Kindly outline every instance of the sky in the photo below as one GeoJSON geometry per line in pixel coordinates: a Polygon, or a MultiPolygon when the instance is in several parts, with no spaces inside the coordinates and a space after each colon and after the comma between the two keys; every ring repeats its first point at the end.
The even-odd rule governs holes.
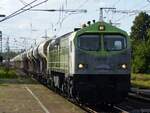
{"type": "MultiPolygon", "coordinates": [[[[44,40],[42,37],[46,35],[50,37],[56,36],[60,36],[68,32],[73,31],[75,27],[81,27],[82,25],[83,24],[93,20],[99,21],[99,8],[102,7],[113,7],[117,9],[115,10],[149,10],[150,8],[150,2],[147,0],[48,0],[47,2],[40,5],[34,8],[35,9],[86,9],[88,13],[75,13],[75,14],[63,12],[51,12],[31,11],[27,11],[7,20],[0,22],[0,29],[3,33],[3,50],[5,50],[6,46],[6,40],[9,36],[10,49],[13,50],[27,49],[34,46],[44,40]]],[[[115,25],[120,28],[130,33],[133,22],[138,13],[134,14],[128,13],[129,14],[117,13],[113,13],[112,10],[104,10],[104,21],[108,22],[111,20],[112,23],[116,23],[115,25]]],[[[34,0],[0,0],[0,14],[4,14],[7,16],[19,9],[23,7],[34,0]]],[[[33,4],[34,5],[43,1],[45,0],[36,0],[38,1],[33,4]]],[[[0,20],[4,18],[0,17],[0,20]]]]}

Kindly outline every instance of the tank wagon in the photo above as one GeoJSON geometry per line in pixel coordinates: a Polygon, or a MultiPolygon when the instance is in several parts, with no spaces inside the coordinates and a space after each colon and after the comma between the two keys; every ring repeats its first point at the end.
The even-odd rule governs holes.
{"type": "Polygon", "coordinates": [[[23,69],[23,64],[22,59],[23,61],[22,56],[22,54],[20,54],[14,57],[14,58],[10,60],[10,65],[14,67],[15,68],[23,69]]]}
{"type": "MultiPolygon", "coordinates": [[[[97,23],[90,24],[80,29],[76,29],[76,31],[68,33],[62,36],[55,39],[50,39],[41,44],[37,47],[33,49],[32,55],[29,55],[30,56],[34,57],[29,59],[34,65],[33,71],[36,78],[51,87],[68,96],[69,97],[74,99],[80,102],[87,103],[104,103],[115,104],[121,102],[127,95],[130,88],[130,73],[131,69],[130,64],[131,55],[130,40],[126,32],[105,22],[95,22],[97,23]]],[[[28,57],[28,52],[26,54],[28,57]]]]}
{"type": "MultiPolygon", "coordinates": [[[[49,79],[49,74],[47,70],[48,66],[47,68],[48,61],[47,56],[47,50],[49,43],[53,40],[51,39],[47,39],[47,40],[41,43],[37,48],[37,57],[38,55],[37,59],[39,60],[39,65],[38,70],[39,71],[38,78],[42,83],[47,84],[48,79],[49,81],[48,77],[49,79]]],[[[38,62],[36,63],[37,65],[38,63],[38,62]]],[[[37,76],[36,74],[35,77],[37,76]]]]}

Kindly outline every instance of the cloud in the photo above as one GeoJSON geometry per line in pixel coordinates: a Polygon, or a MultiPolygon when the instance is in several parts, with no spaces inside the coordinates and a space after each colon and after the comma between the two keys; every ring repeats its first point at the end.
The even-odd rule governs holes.
{"type": "MultiPolygon", "coordinates": [[[[48,0],[48,2],[41,5],[35,8],[36,9],[60,9],[60,6],[62,6],[62,1],[63,1],[63,5],[66,9],[66,5],[68,9],[79,9],[77,8],[83,9],[87,9],[89,13],[84,14],[80,14],[68,16],[62,24],[62,28],[58,25],[56,26],[57,21],[58,23],[60,12],[38,12],[28,11],[10,19],[0,23],[0,30],[2,30],[4,34],[7,34],[11,36],[9,37],[14,37],[19,40],[19,37],[24,36],[40,39],[37,37],[42,37],[40,36],[44,35],[44,31],[47,30],[51,37],[55,34],[54,33],[58,32],[57,36],[58,35],[62,35],[64,33],[71,31],[76,27],[80,26],[81,23],[85,23],[90,20],[94,20],[92,19],[98,20],[99,16],[99,11],[98,11],[100,7],[109,7],[113,5],[117,0],[111,1],[113,0],[88,0],[85,2],[86,0],[67,0],[67,5],[64,0],[48,0]],[[39,31],[32,32],[32,36],[31,33],[30,23],[32,23],[32,25],[33,29],[37,29],[39,31]],[[59,32],[57,31],[53,33],[52,30],[52,23],[54,28],[61,31],[59,32]]],[[[8,15],[15,11],[24,6],[19,0],[0,0],[0,7],[1,13],[8,15]]],[[[116,6],[126,9],[123,0],[116,6]]],[[[130,3],[131,5],[135,4],[135,1],[127,1],[129,6],[130,3]]],[[[23,0],[27,3],[28,3],[34,0],[23,0]]],[[[124,24],[120,27],[127,28],[126,26],[131,26],[127,24],[126,25],[125,27],[124,24]]],[[[66,14],[66,13],[60,14],[64,16],[65,18],[66,14]]],[[[104,16],[108,16],[107,15],[104,11],[104,16]]],[[[119,17],[117,17],[113,15],[115,19],[119,17]]],[[[126,21],[133,21],[128,19],[127,19],[126,21]]],[[[145,1],[142,5],[143,6],[145,5],[145,1]]],[[[42,0],[37,0],[40,1],[44,1],[42,0]]]]}
{"type": "Polygon", "coordinates": [[[24,20],[26,21],[22,21],[18,22],[18,29],[29,29],[30,27],[30,21],[24,20]]]}

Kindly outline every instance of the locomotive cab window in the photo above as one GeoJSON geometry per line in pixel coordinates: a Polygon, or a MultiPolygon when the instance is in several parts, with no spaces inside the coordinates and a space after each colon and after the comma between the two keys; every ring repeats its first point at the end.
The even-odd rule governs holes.
{"type": "Polygon", "coordinates": [[[83,35],[78,38],[78,47],[81,49],[89,51],[95,51],[99,50],[101,45],[100,44],[100,36],[98,35],[86,34],[88,35],[83,35]]]}
{"type": "Polygon", "coordinates": [[[120,35],[104,35],[104,49],[107,51],[119,51],[126,48],[126,41],[125,37],[124,37],[120,35]]]}

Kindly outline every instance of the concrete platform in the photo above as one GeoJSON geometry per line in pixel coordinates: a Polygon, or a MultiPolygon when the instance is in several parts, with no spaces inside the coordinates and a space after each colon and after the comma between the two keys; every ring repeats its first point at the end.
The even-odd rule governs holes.
{"type": "MultiPolygon", "coordinates": [[[[12,80],[3,80],[3,82],[0,81],[0,113],[84,113],[86,112],[73,104],[69,102],[64,98],[55,93],[42,85],[37,83],[32,82],[22,83],[24,82],[18,83],[12,80]]],[[[17,79],[16,81],[18,81],[17,79]]]]}

